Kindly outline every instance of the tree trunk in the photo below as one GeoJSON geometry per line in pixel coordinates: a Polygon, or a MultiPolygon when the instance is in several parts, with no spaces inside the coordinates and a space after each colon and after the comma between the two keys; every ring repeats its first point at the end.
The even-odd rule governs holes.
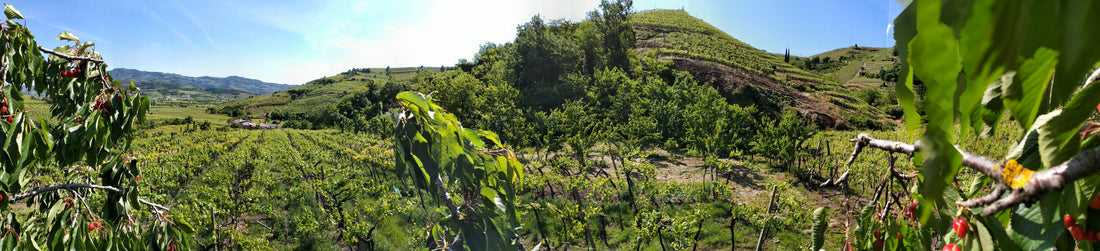
{"type": "Polygon", "coordinates": [[[697,230],[694,236],[694,243],[692,249],[692,251],[693,251],[697,250],[697,246],[699,241],[699,239],[701,232],[701,228],[704,222],[705,222],[705,218],[704,218],[702,219],[701,219],[698,226],[697,225],[697,230]]]}

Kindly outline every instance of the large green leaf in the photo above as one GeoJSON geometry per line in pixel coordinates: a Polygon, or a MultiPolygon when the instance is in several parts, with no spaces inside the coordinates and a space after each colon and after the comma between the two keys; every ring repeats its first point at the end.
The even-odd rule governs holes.
{"type": "MultiPolygon", "coordinates": [[[[924,102],[927,124],[923,142],[927,148],[921,172],[925,179],[920,192],[928,198],[942,198],[944,189],[954,178],[961,163],[961,156],[954,147],[954,133],[957,79],[961,70],[959,59],[959,46],[952,29],[938,20],[941,7],[940,1],[915,1],[918,14],[916,21],[918,33],[909,44],[909,63],[914,75],[922,80],[927,87],[927,97],[924,102]]],[[[932,213],[932,208],[938,206],[931,200],[923,200],[920,214],[922,222],[929,220],[932,213]]]]}
{"type": "Polygon", "coordinates": [[[1054,247],[1056,239],[1062,234],[1066,232],[1065,228],[1059,226],[1055,227],[1049,223],[1054,220],[1045,217],[1040,206],[1033,206],[1029,207],[1021,204],[1015,208],[1010,220],[1009,225],[1008,233],[1012,240],[1025,250],[1048,250],[1054,247]]]}
{"type": "Polygon", "coordinates": [[[8,19],[24,19],[24,18],[21,13],[12,6],[5,3],[5,14],[8,19]]]}
{"type": "Polygon", "coordinates": [[[78,38],[73,34],[67,31],[63,31],[58,35],[57,40],[60,41],[62,40],[79,42],[79,38],[78,38]]]}
{"type": "Polygon", "coordinates": [[[1005,106],[1012,112],[1013,117],[1017,119],[1023,128],[1030,128],[1040,110],[1046,93],[1049,82],[1054,73],[1054,66],[1059,52],[1045,48],[1041,48],[1030,58],[1024,61],[1015,77],[1013,81],[1008,82],[1002,87],[1005,106]]]}
{"type": "Polygon", "coordinates": [[[984,125],[983,136],[987,136],[992,135],[997,129],[1004,109],[1003,92],[1003,85],[1011,84],[1010,83],[1016,72],[1011,72],[1003,75],[996,81],[989,85],[982,99],[982,104],[981,119],[984,125]]]}
{"type": "Polygon", "coordinates": [[[899,83],[895,85],[895,90],[899,104],[904,110],[907,131],[911,134],[921,127],[921,123],[920,114],[916,112],[913,76],[908,60],[909,43],[917,33],[915,22],[915,8],[910,7],[903,10],[894,20],[894,37],[896,41],[895,50],[901,60],[900,74],[901,78],[899,83]]]}
{"type": "Polygon", "coordinates": [[[992,43],[988,38],[991,33],[989,29],[992,22],[992,0],[978,0],[971,3],[964,1],[959,1],[954,9],[962,12],[966,15],[965,22],[958,20],[962,28],[956,29],[961,35],[959,39],[959,46],[962,66],[965,73],[965,81],[959,82],[958,99],[958,108],[960,123],[960,138],[967,138],[971,129],[975,131],[980,130],[983,124],[983,111],[978,110],[989,103],[985,98],[988,91],[987,87],[999,76],[1003,73],[1004,67],[996,65],[989,61],[980,60],[983,53],[987,51],[992,43]]]}
{"type": "Polygon", "coordinates": [[[1038,140],[1039,150],[1042,156],[1042,162],[1045,167],[1050,167],[1064,162],[1077,153],[1080,146],[1079,142],[1074,144],[1075,140],[1079,141],[1080,137],[1075,137],[1076,133],[1086,119],[1093,113],[1093,109],[1100,103],[1100,89],[1100,84],[1093,83],[1077,91],[1069,102],[1061,109],[1042,115],[1041,118],[1049,119],[1049,122],[1040,125],[1038,129],[1038,140]]]}
{"type": "MultiPolygon", "coordinates": [[[[1061,106],[1070,99],[1071,95],[1081,86],[1082,82],[1094,65],[1100,58],[1100,29],[1100,14],[1100,3],[1093,1],[1059,1],[1060,5],[1056,15],[1050,15],[1049,18],[1056,19],[1054,22],[1062,33],[1060,39],[1059,48],[1061,52],[1057,69],[1059,77],[1055,79],[1051,89],[1050,98],[1051,109],[1061,106]]],[[[1028,10],[1035,12],[1050,8],[1051,7],[1028,10]]],[[[1055,5],[1040,1],[1041,5],[1055,5]]]]}

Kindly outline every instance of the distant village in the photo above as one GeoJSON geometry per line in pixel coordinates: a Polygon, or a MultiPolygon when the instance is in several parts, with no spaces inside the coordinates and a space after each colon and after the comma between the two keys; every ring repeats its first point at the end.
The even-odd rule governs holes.
{"type": "Polygon", "coordinates": [[[254,129],[277,129],[282,128],[283,124],[265,123],[254,123],[248,120],[244,119],[236,119],[231,122],[230,125],[231,128],[254,129]]]}

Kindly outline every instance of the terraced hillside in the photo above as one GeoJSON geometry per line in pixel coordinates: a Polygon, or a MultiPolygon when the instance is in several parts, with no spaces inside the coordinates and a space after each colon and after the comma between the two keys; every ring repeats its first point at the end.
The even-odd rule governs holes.
{"type": "Polygon", "coordinates": [[[851,87],[859,88],[876,85],[883,85],[884,81],[879,75],[881,71],[888,71],[898,60],[893,54],[893,48],[862,47],[854,46],[852,47],[841,48],[808,57],[794,59],[792,64],[798,64],[798,61],[808,61],[815,57],[821,60],[827,59],[837,62],[833,67],[824,67],[820,70],[809,70],[809,71],[821,74],[826,81],[841,83],[846,87],[853,88],[851,87]]]}
{"type": "Polygon", "coordinates": [[[856,90],[844,88],[843,84],[826,75],[804,70],[785,62],[782,55],[775,55],[753,47],[739,40],[684,11],[678,10],[648,10],[633,14],[632,20],[636,33],[636,52],[643,55],[651,55],[673,61],[678,70],[690,71],[696,79],[709,84],[716,88],[733,103],[744,105],[754,104],[764,109],[776,111],[785,107],[792,106],[806,114],[817,117],[819,122],[825,127],[843,129],[855,127],[881,127],[890,120],[884,110],[873,107],[860,98],[837,98],[836,96],[851,97],[856,90]]]}
{"type": "Polygon", "coordinates": [[[821,85],[816,87],[819,94],[830,102],[843,107],[857,107],[857,111],[842,111],[841,113],[850,118],[848,121],[860,127],[876,127],[875,123],[892,123],[898,120],[902,113],[900,107],[896,104],[893,83],[897,77],[897,59],[893,54],[893,48],[882,48],[853,46],[834,50],[808,57],[792,57],[791,63],[800,66],[808,71],[822,75],[825,82],[831,84],[821,85]]]}

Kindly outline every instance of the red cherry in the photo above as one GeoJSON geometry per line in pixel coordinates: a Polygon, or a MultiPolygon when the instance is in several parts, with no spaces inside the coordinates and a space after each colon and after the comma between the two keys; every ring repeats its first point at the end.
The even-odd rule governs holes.
{"type": "Polygon", "coordinates": [[[135,176],[135,180],[140,180],[140,176],[135,176]]]}
{"type": "Polygon", "coordinates": [[[907,212],[906,213],[909,218],[915,218],[915,211],[917,207],[917,201],[915,200],[913,200],[910,205],[907,212]]]}
{"type": "Polygon", "coordinates": [[[946,244],[942,250],[945,251],[960,251],[960,249],[958,245],[951,243],[950,244],[946,244]]]}
{"type": "Polygon", "coordinates": [[[877,239],[881,239],[882,236],[882,232],[881,231],[876,229],[873,233],[874,233],[874,238],[877,239]]]}
{"type": "Polygon", "coordinates": [[[9,117],[11,116],[7,117],[6,119],[8,123],[12,123],[13,121],[13,117],[9,117]]]}
{"type": "Polygon", "coordinates": [[[1064,225],[1066,228],[1070,228],[1071,226],[1075,225],[1075,218],[1068,214],[1064,216],[1064,225]]]}
{"type": "Polygon", "coordinates": [[[96,229],[97,225],[94,223],[89,223],[88,226],[89,230],[93,230],[96,229]]]}
{"type": "Polygon", "coordinates": [[[1076,241],[1080,241],[1085,239],[1084,233],[1085,234],[1083,227],[1080,225],[1074,225],[1069,228],[1071,235],[1076,241]]]}
{"type": "Polygon", "coordinates": [[[1085,240],[1089,241],[1090,242],[1095,242],[1098,240],[1097,233],[1093,230],[1090,229],[1085,231],[1085,240]]]}
{"type": "Polygon", "coordinates": [[[0,108],[0,113],[7,113],[8,111],[8,110],[7,106],[3,106],[1,107],[0,108]]]}
{"type": "Polygon", "coordinates": [[[1097,195],[1091,202],[1090,204],[1090,208],[1095,209],[1100,209],[1100,195],[1097,195]]]}
{"type": "Polygon", "coordinates": [[[1100,104],[1098,104],[1097,109],[1098,112],[1100,112],[1100,104]]]}
{"type": "Polygon", "coordinates": [[[899,244],[902,240],[902,236],[900,232],[897,232],[897,237],[899,244]]]}
{"type": "Polygon", "coordinates": [[[964,238],[967,233],[968,228],[968,224],[966,220],[965,219],[960,217],[953,222],[953,229],[958,233],[958,237],[960,238],[964,238]]]}
{"type": "Polygon", "coordinates": [[[879,239],[874,242],[874,250],[883,250],[884,246],[884,241],[880,239],[879,239]]]}

